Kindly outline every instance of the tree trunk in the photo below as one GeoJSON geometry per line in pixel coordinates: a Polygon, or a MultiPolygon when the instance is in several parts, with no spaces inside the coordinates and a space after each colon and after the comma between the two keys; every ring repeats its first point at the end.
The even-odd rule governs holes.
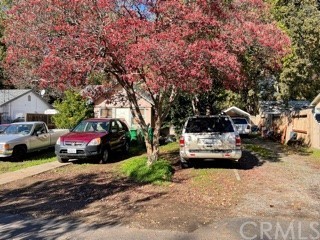
{"type": "Polygon", "coordinates": [[[148,166],[152,165],[154,163],[158,160],[159,156],[159,147],[153,146],[153,144],[150,144],[152,143],[146,141],[146,145],[148,158],[147,162],[148,166]]]}
{"type": "Polygon", "coordinates": [[[193,99],[192,97],[192,106],[194,115],[200,115],[199,106],[198,107],[199,101],[198,97],[196,94],[193,99]]]}
{"type": "Polygon", "coordinates": [[[160,135],[161,121],[159,117],[158,116],[155,122],[155,127],[150,132],[150,126],[147,133],[145,133],[145,137],[146,141],[145,142],[147,151],[148,159],[147,163],[149,166],[156,162],[158,160],[159,156],[160,149],[159,148],[159,139],[160,135]]]}

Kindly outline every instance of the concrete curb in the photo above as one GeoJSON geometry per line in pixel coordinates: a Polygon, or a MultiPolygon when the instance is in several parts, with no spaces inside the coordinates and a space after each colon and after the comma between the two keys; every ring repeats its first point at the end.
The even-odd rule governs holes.
{"type": "Polygon", "coordinates": [[[26,168],[12,172],[8,172],[6,173],[0,174],[0,185],[4,184],[18,180],[35,175],[36,175],[43,172],[70,164],[72,163],[68,162],[70,163],[60,163],[57,161],[53,162],[51,162],[26,168]]]}

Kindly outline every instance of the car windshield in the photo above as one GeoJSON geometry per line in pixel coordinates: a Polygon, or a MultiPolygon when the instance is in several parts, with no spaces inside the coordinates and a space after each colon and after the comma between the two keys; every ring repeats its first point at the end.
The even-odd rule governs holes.
{"type": "Polygon", "coordinates": [[[243,118],[234,118],[236,119],[232,119],[235,125],[236,124],[248,124],[247,120],[243,118]]]}
{"type": "Polygon", "coordinates": [[[218,132],[223,133],[230,132],[234,132],[234,130],[231,121],[226,117],[208,117],[206,118],[193,118],[189,119],[189,120],[186,127],[186,133],[193,133],[212,132],[218,132]]]}
{"type": "Polygon", "coordinates": [[[109,122],[103,121],[82,121],[71,131],[74,132],[103,132],[108,131],[109,126],[109,122]]]}
{"type": "Polygon", "coordinates": [[[9,125],[0,125],[0,132],[4,131],[8,126],[9,125]]]}
{"type": "Polygon", "coordinates": [[[13,124],[9,126],[4,130],[4,132],[2,133],[7,134],[22,134],[26,135],[29,134],[33,126],[33,124],[13,124]]]}

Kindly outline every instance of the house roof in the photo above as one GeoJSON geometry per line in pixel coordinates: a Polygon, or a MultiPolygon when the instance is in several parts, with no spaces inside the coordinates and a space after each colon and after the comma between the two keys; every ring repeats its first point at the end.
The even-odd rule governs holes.
{"type": "MultiPolygon", "coordinates": [[[[118,93],[124,93],[126,97],[127,95],[123,87],[118,84],[116,84],[108,88],[105,89],[103,85],[89,85],[84,88],[81,92],[83,93],[81,94],[87,94],[87,96],[89,96],[94,103],[98,98],[94,99],[93,96],[95,96],[96,93],[101,91],[101,89],[104,89],[104,93],[100,96],[98,97],[102,97],[105,98],[103,95],[107,95],[105,94],[110,93],[113,95],[116,95],[115,92],[116,89],[119,88],[118,93]]],[[[136,91],[137,96],[145,100],[150,104],[153,105],[153,102],[151,96],[150,97],[147,93],[137,86],[135,86],[134,89],[135,93],[136,91]]]]}
{"type": "Polygon", "coordinates": [[[224,112],[227,114],[229,113],[230,114],[235,114],[244,116],[249,117],[250,117],[250,114],[249,113],[245,111],[240,109],[240,108],[233,106],[223,111],[224,112]]]}
{"type": "MultiPolygon", "coordinates": [[[[24,95],[28,94],[28,93],[32,92],[37,95],[39,94],[35,93],[34,92],[32,89],[3,89],[1,90],[0,91],[0,107],[4,106],[4,105],[17,99],[24,95]]],[[[47,102],[43,100],[48,106],[50,106],[47,102]]],[[[41,99],[43,99],[39,97],[41,96],[38,97],[41,99]]]]}
{"type": "Polygon", "coordinates": [[[280,114],[287,111],[297,111],[308,108],[308,107],[310,104],[310,102],[305,100],[290,100],[292,101],[288,101],[286,105],[285,102],[281,101],[260,101],[259,103],[260,107],[260,111],[261,113],[270,114],[280,114]]]}

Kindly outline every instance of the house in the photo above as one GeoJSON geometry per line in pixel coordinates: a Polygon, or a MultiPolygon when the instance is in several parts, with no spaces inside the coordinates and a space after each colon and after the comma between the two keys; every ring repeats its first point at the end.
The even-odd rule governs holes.
{"type": "Polygon", "coordinates": [[[0,92],[0,122],[5,123],[9,123],[16,119],[25,117],[25,114],[30,113],[39,113],[43,114],[47,109],[51,109],[53,107],[45,101],[42,97],[31,89],[2,89],[0,92]]]}
{"type": "MultiPolygon", "coordinates": [[[[131,113],[130,104],[127,98],[125,91],[120,87],[117,91],[113,91],[112,97],[110,94],[108,98],[102,96],[98,98],[93,101],[94,105],[94,116],[98,118],[103,117],[121,118],[126,121],[130,129],[138,129],[139,127],[138,123],[135,120],[131,113]]],[[[151,127],[154,127],[153,110],[152,104],[148,97],[139,92],[138,97],[139,97],[138,102],[140,110],[145,121],[148,125],[149,123],[151,127]]]]}

